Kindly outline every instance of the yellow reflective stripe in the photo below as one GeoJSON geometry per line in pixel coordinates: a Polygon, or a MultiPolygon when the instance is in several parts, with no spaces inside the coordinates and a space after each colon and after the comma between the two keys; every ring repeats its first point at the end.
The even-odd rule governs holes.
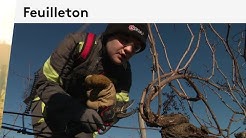
{"type": "MultiPolygon", "coordinates": [[[[43,114],[45,106],[44,102],[43,101],[41,104],[41,108],[43,114]]],[[[39,101],[40,99],[41,98],[37,97],[32,101],[39,101]]]]}
{"type": "Polygon", "coordinates": [[[93,138],[96,138],[98,134],[98,132],[94,132],[93,134],[93,138]]]}
{"type": "Polygon", "coordinates": [[[42,118],[38,120],[37,124],[41,124],[41,123],[45,122],[44,118],[42,118]]]}
{"type": "MultiPolygon", "coordinates": [[[[44,110],[45,106],[44,102],[41,102],[41,108],[42,114],[44,114],[44,110]]],[[[44,122],[44,118],[40,118],[37,123],[38,124],[40,124],[44,122]]],[[[33,102],[34,101],[39,101],[40,99],[41,98],[38,97],[34,98],[33,102]]]]}
{"type": "MultiPolygon", "coordinates": [[[[79,54],[82,50],[84,45],[84,41],[80,41],[79,44],[79,49],[78,47],[79,50],[79,54]]],[[[96,46],[97,42],[97,41],[95,41],[94,43],[96,46]]]]}
{"type": "Polygon", "coordinates": [[[58,74],[52,66],[51,67],[50,60],[50,56],[44,64],[43,69],[43,73],[46,77],[48,80],[62,84],[62,83],[61,79],[59,82],[58,78],[59,80],[59,75],[58,74]]]}
{"type": "Polygon", "coordinates": [[[40,99],[41,98],[38,97],[34,98],[33,102],[34,101],[39,101],[40,99]]]}
{"type": "Polygon", "coordinates": [[[42,112],[44,115],[44,110],[45,106],[44,102],[41,103],[42,112]]]}
{"type": "Polygon", "coordinates": [[[83,47],[84,43],[82,40],[80,43],[79,41],[79,54],[81,52],[83,47]]]}
{"type": "Polygon", "coordinates": [[[119,92],[121,93],[116,93],[116,97],[117,101],[121,101],[128,102],[130,99],[128,93],[124,92],[119,92]]]}

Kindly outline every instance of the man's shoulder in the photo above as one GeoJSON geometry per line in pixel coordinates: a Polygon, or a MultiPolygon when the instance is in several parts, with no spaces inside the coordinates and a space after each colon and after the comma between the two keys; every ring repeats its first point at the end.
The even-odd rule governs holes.
{"type": "Polygon", "coordinates": [[[88,33],[86,32],[78,31],[76,32],[72,32],[68,35],[73,35],[71,36],[80,38],[83,37],[81,38],[86,38],[86,37],[88,33]]]}
{"type": "Polygon", "coordinates": [[[97,34],[93,32],[89,32],[81,31],[77,31],[69,33],[73,35],[87,36],[89,34],[93,34],[97,36],[97,34]]]}
{"type": "Polygon", "coordinates": [[[72,32],[68,35],[71,35],[75,40],[84,41],[85,41],[89,34],[91,35],[95,35],[93,36],[97,39],[100,39],[98,38],[102,35],[97,35],[96,33],[92,32],[78,31],[76,32],[72,32]]]}

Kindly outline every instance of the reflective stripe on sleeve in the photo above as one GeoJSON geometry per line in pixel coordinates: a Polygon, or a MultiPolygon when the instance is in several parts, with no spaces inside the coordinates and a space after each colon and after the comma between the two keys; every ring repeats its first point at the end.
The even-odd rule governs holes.
{"type": "Polygon", "coordinates": [[[51,65],[50,62],[50,56],[44,64],[43,69],[43,73],[46,77],[48,80],[62,84],[62,81],[61,80],[57,80],[59,79],[59,75],[58,74],[55,70],[51,65]]]}
{"type": "Polygon", "coordinates": [[[93,138],[96,138],[98,134],[98,132],[94,132],[93,134],[93,138]]]}
{"type": "Polygon", "coordinates": [[[81,52],[83,47],[84,43],[82,40],[80,43],[79,41],[79,54],[81,52]]]}
{"type": "Polygon", "coordinates": [[[127,93],[123,91],[124,92],[116,93],[116,97],[117,101],[119,101],[128,102],[130,99],[128,93],[127,93]]]}
{"type": "MultiPolygon", "coordinates": [[[[44,111],[45,105],[43,101],[42,103],[39,97],[36,97],[36,99],[35,97],[33,101],[40,101],[41,103],[41,110],[43,115],[44,115],[44,111]]],[[[46,121],[44,119],[43,117],[39,119],[37,123],[34,124],[35,126],[40,124],[46,121]]]]}

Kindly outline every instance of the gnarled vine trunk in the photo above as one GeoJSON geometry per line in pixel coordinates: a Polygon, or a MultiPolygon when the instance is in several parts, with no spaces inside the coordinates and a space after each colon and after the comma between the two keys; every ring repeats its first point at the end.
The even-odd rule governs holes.
{"type": "MultiPolygon", "coordinates": [[[[157,127],[161,128],[161,134],[162,138],[215,138],[220,137],[229,138],[230,136],[243,129],[243,122],[245,122],[246,110],[246,90],[245,86],[246,74],[245,51],[246,47],[245,40],[245,25],[233,24],[221,24],[217,25],[207,24],[186,24],[186,29],[187,33],[180,31],[179,34],[186,34],[187,42],[180,42],[182,46],[187,45],[186,49],[183,47],[172,48],[178,43],[171,45],[169,40],[170,47],[166,46],[162,35],[168,36],[167,32],[162,33],[156,24],[149,25],[149,38],[151,47],[150,52],[152,56],[153,67],[152,74],[153,79],[145,89],[142,94],[139,109],[141,116],[149,127],[157,127]],[[172,55],[176,57],[181,53],[179,61],[172,59],[172,55]],[[164,54],[160,54],[161,44],[164,54]],[[150,103],[157,103],[156,108],[150,103]],[[155,35],[153,35],[152,28],[156,31],[155,35]],[[165,61],[159,59],[161,55],[165,61]],[[158,111],[155,114],[153,108],[158,111]],[[225,114],[219,113],[226,111],[225,114]],[[169,49],[173,49],[172,53],[169,49]],[[165,68],[161,67],[165,64],[165,68]],[[176,54],[171,55],[170,53],[176,54]]],[[[181,28],[182,25],[178,24],[175,28],[181,28]]]]}

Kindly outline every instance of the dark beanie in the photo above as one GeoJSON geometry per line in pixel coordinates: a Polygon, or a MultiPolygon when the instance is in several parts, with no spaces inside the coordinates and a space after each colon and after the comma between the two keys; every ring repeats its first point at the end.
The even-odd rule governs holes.
{"type": "Polygon", "coordinates": [[[140,24],[134,23],[136,24],[132,23],[133,24],[129,23],[130,24],[108,24],[108,25],[104,33],[103,32],[103,37],[106,38],[111,35],[117,33],[121,33],[125,34],[130,35],[137,39],[141,42],[141,47],[142,47],[140,51],[138,53],[144,50],[146,46],[146,42],[148,35],[148,33],[147,24],[140,24]]]}

